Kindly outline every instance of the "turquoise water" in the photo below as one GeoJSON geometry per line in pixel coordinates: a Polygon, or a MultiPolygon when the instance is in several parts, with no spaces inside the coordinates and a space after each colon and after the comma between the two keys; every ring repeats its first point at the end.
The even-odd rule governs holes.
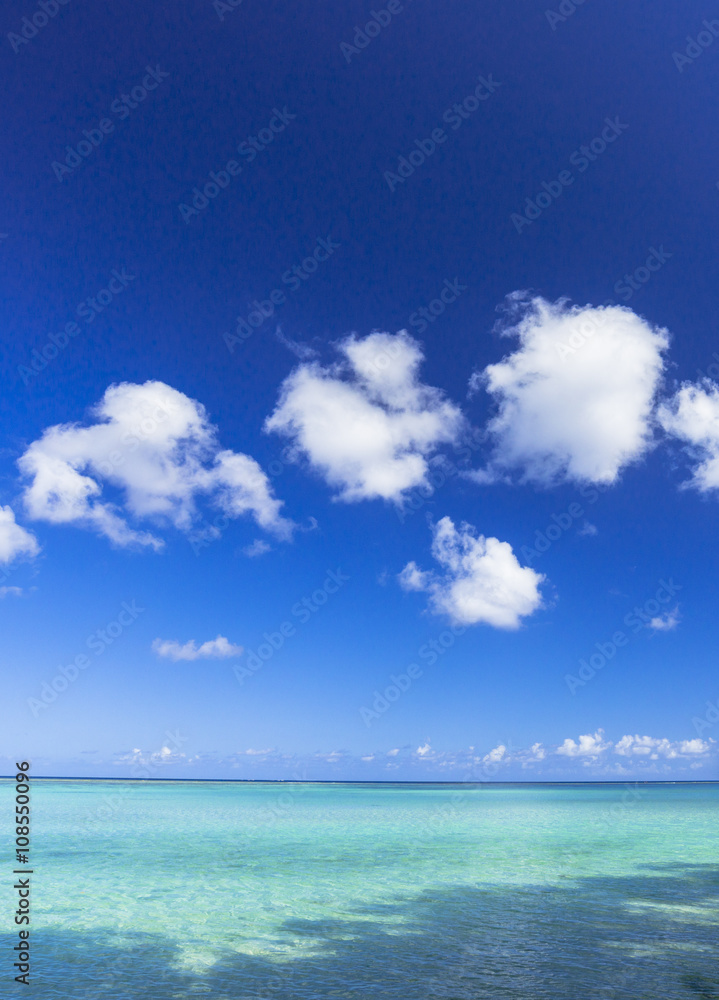
{"type": "MultiPolygon", "coordinates": [[[[85,1000],[91,998],[174,1000],[206,996],[226,1000],[338,998],[570,1000],[622,998],[629,1000],[719,997],[719,785],[438,786],[121,782],[45,780],[33,784],[33,988],[15,984],[9,971],[15,934],[3,933],[0,995],[85,1000]]],[[[9,931],[11,858],[8,824],[3,821],[3,931],[9,931]]],[[[13,783],[1,781],[0,816],[11,816],[13,783]]]]}

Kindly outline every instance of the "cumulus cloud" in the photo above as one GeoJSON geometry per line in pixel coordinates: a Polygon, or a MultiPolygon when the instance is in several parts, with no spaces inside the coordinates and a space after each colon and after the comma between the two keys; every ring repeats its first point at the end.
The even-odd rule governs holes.
{"type": "Polygon", "coordinates": [[[719,489],[719,387],[706,378],[701,385],[685,383],[671,399],[660,406],[658,413],[659,422],[667,433],[686,443],[687,449],[695,463],[692,478],[686,485],[704,493],[719,489]]]}
{"type": "Polygon", "coordinates": [[[713,741],[707,742],[699,738],[674,742],[664,738],[653,738],[649,736],[631,735],[624,735],[614,746],[614,752],[620,756],[629,757],[642,757],[652,760],[663,758],[673,760],[683,757],[703,756],[709,752],[713,741]]]}
{"type": "Polygon", "coordinates": [[[165,640],[158,638],[153,641],[152,649],[158,656],[176,661],[194,661],[200,659],[222,659],[239,656],[243,650],[241,646],[230,643],[226,637],[219,635],[213,640],[209,640],[198,646],[194,639],[182,644],[175,640],[165,640]]]}
{"type": "Polygon", "coordinates": [[[556,754],[572,758],[579,757],[588,758],[592,760],[596,759],[611,747],[611,743],[604,740],[604,731],[600,729],[593,734],[580,735],[578,743],[570,738],[565,739],[562,745],[556,749],[556,754]]]}
{"type": "Polygon", "coordinates": [[[23,591],[21,587],[15,586],[0,586],[0,599],[3,599],[8,596],[13,596],[18,597],[23,596],[23,591]]]}
{"type": "Polygon", "coordinates": [[[679,623],[680,618],[678,605],[675,608],[651,619],[647,627],[655,631],[670,631],[675,629],[679,623]]]}
{"type": "Polygon", "coordinates": [[[349,502],[377,498],[401,503],[404,492],[428,484],[428,458],[441,444],[456,441],[464,422],[460,410],[445,399],[441,391],[420,382],[417,374],[423,355],[417,342],[404,331],[394,335],[376,331],[362,340],[350,335],[338,345],[343,361],[328,369],[316,363],[302,364],[284,381],[277,407],[265,423],[266,431],[279,433],[291,439],[293,459],[304,456],[336,491],[339,499],[349,502]]]}
{"type": "Polygon", "coordinates": [[[419,569],[415,562],[409,562],[398,576],[403,589],[429,592],[433,611],[448,615],[453,622],[461,625],[488,624],[498,628],[517,629],[523,617],[530,615],[541,606],[540,583],[546,578],[533,570],[520,565],[509,543],[475,534],[475,528],[464,523],[458,531],[450,517],[443,517],[433,528],[432,554],[443,569],[442,573],[426,572],[419,569]]]}
{"type": "Polygon", "coordinates": [[[699,738],[695,738],[691,740],[680,741],[678,748],[678,752],[683,755],[691,756],[696,755],[702,755],[708,753],[711,748],[712,741],[707,742],[699,738]]]}
{"type": "Polygon", "coordinates": [[[34,535],[16,523],[14,512],[10,506],[0,506],[0,563],[8,564],[20,555],[33,556],[37,555],[40,550],[37,540],[34,535]]]}
{"type": "Polygon", "coordinates": [[[50,427],[27,450],[18,463],[29,483],[24,493],[25,506],[32,518],[58,524],[72,524],[92,528],[121,546],[136,544],[161,549],[163,541],[148,531],[135,529],[126,519],[149,520],[156,524],[169,523],[187,532],[196,518],[196,501],[201,495],[230,518],[250,514],[259,525],[281,537],[289,537],[293,525],[280,515],[281,502],[274,498],[268,479],[256,461],[247,455],[219,448],[216,432],[201,404],[163,383],[149,381],[142,385],[126,383],[110,386],[93,410],[91,425],[67,424],[50,427]],[[118,492],[116,502],[106,499],[108,486],[118,492]]]}
{"type": "Polygon", "coordinates": [[[499,763],[506,757],[507,749],[505,745],[501,744],[487,753],[482,759],[484,763],[499,763]]]}
{"type": "Polygon", "coordinates": [[[486,428],[495,449],[488,468],[475,475],[481,482],[501,478],[508,471],[518,471],[523,480],[547,485],[563,481],[614,483],[624,467],[640,458],[651,445],[651,418],[653,402],[663,368],[662,352],[669,346],[668,331],[651,326],[626,306],[570,306],[565,299],[554,303],[517,292],[509,299],[509,324],[500,332],[519,339],[518,350],[472,377],[472,388],[484,387],[497,403],[498,411],[486,428]]]}
{"type": "Polygon", "coordinates": [[[418,756],[423,757],[429,754],[431,754],[432,750],[430,743],[426,742],[425,744],[418,747],[415,752],[418,756]]]}
{"type": "Polygon", "coordinates": [[[657,739],[647,736],[633,735],[625,735],[614,745],[614,752],[621,756],[646,756],[657,755],[656,752],[659,748],[663,749],[664,745],[669,746],[669,741],[657,739]]]}

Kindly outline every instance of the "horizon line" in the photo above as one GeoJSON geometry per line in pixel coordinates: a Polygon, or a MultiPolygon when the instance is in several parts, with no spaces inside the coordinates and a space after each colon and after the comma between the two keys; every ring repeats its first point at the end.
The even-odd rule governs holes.
{"type": "MultiPolygon", "coordinates": [[[[140,778],[113,776],[30,775],[32,781],[110,781],[171,783],[175,782],[196,783],[296,784],[373,785],[521,785],[525,786],[540,785],[604,785],[611,784],[622,785],[630,782],[636,784],[687,784],[719,784],[719,779],[614,779],[604,780],[596,779],[580,781],[572,780],[543,781],[537,780],[520,781],[516,780],[510,781],[486,780],[482,781],[458,780],[454,781],[363,779],[302,779],[206,778],[158,777],[140,778]]],[[[0,780],[15,780],[15,774],[11,775],[0,775],[0,780]]]]}

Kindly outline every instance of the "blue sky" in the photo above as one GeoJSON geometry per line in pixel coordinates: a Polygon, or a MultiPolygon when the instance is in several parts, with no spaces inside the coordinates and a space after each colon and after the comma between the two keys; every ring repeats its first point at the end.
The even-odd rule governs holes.
{"type": "Polygon", "coordinates": [[[358,3],[300,10],[284,0],[89,11],[71,1],[58,6],[12,3],[3,11],[6,162],[2,231],[4,434],[1,467],[2,758],[32,758],[36,773],[116,776],[418,779],[713,778],[719,751],[719,687],[715,670],[719,464],[719,365],[714,234],[719,217],[719,134],[712,123],[719,64],[719,13],[700,3],[501,4],[358,3]]]}

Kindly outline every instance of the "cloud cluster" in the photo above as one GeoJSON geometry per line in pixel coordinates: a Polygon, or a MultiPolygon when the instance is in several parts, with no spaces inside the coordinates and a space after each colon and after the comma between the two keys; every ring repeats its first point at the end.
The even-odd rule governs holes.
{"type": "Polygon", "coordinates": [[[137,750],[116,756],[116,763],[144,763],[150,765],[173,763],[186,765],[188,775],[200,767],[205,774],[208,768],[226,769],[230,775],[240,767],[248,774],[257,774],[272,778],[290,777],[303,780],[321,779],[330,774],[352,774],[360,779],[370,774],[405,775],[409,780],[419,775],[455,775],[457,779],[471,783],[519,777],[531,780],[586,777],[587,773],[601,777],[626,778],[630,775],[640,778],[682,775],[703,768],[708,777],[716,767],[719,745],[715,740],[695,738],[675,741],[647,736],[626,735],[612,743],[601,730],[566,740],[554,747],[537,742],[529,747],[515,747],[510,740],[485,752],[473,746],[458,750],[435,750],[428,741],[383,752],[379,750],[354,754],[342,749],[306,754],[295,754],[273,749],[248,748],[226,755],[203,751],[190,756],[172,753],[167,746],[152,755],[137,750]]]}
{"type": "Polygon", "coordinates": [[[280,537],[289,537],[293,525],[281,515],[281,503],[274,497],[268,479],[256,461],[247,455],[219,448],[215,431],[202,405],[164,383],[149,381],[142,385],[126,383],[110,386],[92,413],[94,422],[87,426],[72,424],[51,426],[23,454],[18,465],[28,481],[23,500],[31,518],[57,524],[72,524],[93,529],[122,547],[134,544],[159,549],[165,543],[153,533],[133,527],[127,518],[189,530],[195,518],[197,499],[203,497],[229,517],[251,514],[257,524],[280,537]],[[116,491],[116,500],[106,499],[108,487],[116,491]]]}
{"type": "Polygon", "coordinates": [[[519,348],[500,362],[488,366],[471,380],[474,388],[484,387],[495,401],[499,410],[486,429],[495,449],[489,467],[476,475],[480,481],[490,481],[517,470],[523,480],[548,485],[563,481],[614,483],[624,467],[640,458],[651,445],[651,421],[654,399],[663,369],[662,355],[669,343],[667,330],[654,328],[625,306],[569,306],[565,299],[554,303],[516,293],[509,298],[510,324],[502,329],[503,335],[519,338],[519,348]]]}
{"type": "Polygon", "coordinates": [[[718,749],[716,741],[697,738],[676,741],[639,735],[626,735],[614,742],[606,738],[603,728],[591,733],[580,735],[577,740],[568,737],[560,744],[552,748],[536,742],[530,748],[499,744],[484,754],[479,753],[471,746],[468,751],[450,752],[433,750],[428,743],[409,753],[408,760],[419,758],[426,762],[445,767],[459,767],[481,774],[489,770],[497,773],[499,769],[519,767],[542,773],[556,772],[558,766],[604,767],[623,767],[616,759],[654,766],[654,762],[673,762],[680,765],[709,759],[711,754],[718,749]]]}
{"type": "Polygon", "coordinates": [[[458,531],[450,517],[443,517],[433,528],[432,554],[443,569],[441,573],[421,571],[414,562],[407,563],[399,577],[403,589],[428,592],[434,612],[447,614],[454,623],[461,625],[488,624],[498,628],[517,629],[522,618],[531,614],[541,606],[539,586],[545,577],[530,568],[521,566],[508,543],[478,535],[470,525],[464,523],[458,531]]]}
{"type": "Polygon", "coordinates": [[[170,659],[176,662],[181,661],[194,661],[200,659],[224,659],[241,655],[243,647],[230,643],[226,637],[219,635],[213,640],[208,640],[198,646],[194,639],[182,644],[175,640],[165,640],[158,638],[153,641],[152,646],[153,651],[160,657],[170,659]]]}
{"type": "Polygon", "coordinates": [[[624,735],[614,746],[614,752],[618,755],[628,757],[645,757],[651,760],[658,760],[659,758],[674,759],[702,756],[707,754],[711,748],[711,742],[707,742],[699,738],[675,742],[670,741],[665,738],[660,739],[647,736],[633,735],[624,735]]]}
{"type": "Polygon", "coordinates": [[[578,743],[570,738],[565,739],[562,745],[557,748],[556,754],[572,758],[582,757],[594,760],[611,747],[611,743],[604,740],[603,730],[598,730],[593,734],[580,735],[578,743]]]}
{"type": "MultiPolygon", "coordinates": [[[[707,379],[700,385],[687,384],[655,410],[670,336],[623,306],[580,307],[515,292],[508,300],[508,317],[500,332],[519,341],[515,351],[471,378],[473,389],[484,388],[498,408],[485,429],[491,452],[487,466],[469,475],[479,482],[509,481],[513,476],[545,486],[565,482],[610,484],[652,447],[655,426],[683,443],[695,462],[690,485],[702,492],[719,489],[719,388],[707,379]]],[[[232,518],[248,515],[262,528],[280,538],[290,538],[295,525],[285,517],[265,473],[252,457],[219,447],[217,432],[201,404],[163,382],[111,385],[93,411],[91,423],[53,425],[29,446],[18,462],[26,483],[22,500],[31,519],[91,528],[115,543],[161,549],[163,525],[190,532],[203,503],[232,518]]],[[[287,437],[292,460],[305,460],[346,503],[380,498],[402,506],[411,490],[431,489],[429,460],[445,445],[460,443],[468,427],[460,409],[438,389],[420,381],[422,349],[405,330],[393,335],[376,331],[366,337],[348,336],[338,344],[339,362],[323,367],[305,347],[295,350],[301,360],[284,383],[264,430],[287,437]]],[[[510,544],[443,517],[433,529],[432,553],[440,569],[426,572],[411,560],[398,576],[404,589],[429,593],[431,609],[462,625],[484,624],[512,630],[541,606],[541,575],[519,563],[510,544]]],[[[17,523],[10,507],[0,507],[0,563],[40,551],[35,536],[17,523]]],[[[651,620],[653,631],[671,631],[679,621],[677,610],[651,620]]],[[[257,539],[242,550],[252,558],[270,550],[265,539],[257,539]]],[[[597,533],[588,522],[579,533],[597,533]]]]}
{"type": "Polygon", "coordinates": [[[417,375],[423,355],[419,346],[404,330],[396,335],[376,331],[362,340],[350,335],[338,345],[343,361],[329,369],[312,362],[298,366],[284,382],[277,407],[265,424],[266,430],[286,436],[291,441],[294,459],[304,456],[336,491],[339,499],[349,502],[378,498],[400,503],[406,491],[428,484],[428,459],[440,445],[456,441],[464,423],[460,410],[445,399],[440,390],[423,384],[417,375]]]}
{"type": "Polygon", "coordinates": [[[8,564],[19,556],[24,555],[31,557],[36,555],[39,551],[39,546],[35,536],[16,523],[14,512],[10,506],[0,506],[0,563],[8,564]]]}

